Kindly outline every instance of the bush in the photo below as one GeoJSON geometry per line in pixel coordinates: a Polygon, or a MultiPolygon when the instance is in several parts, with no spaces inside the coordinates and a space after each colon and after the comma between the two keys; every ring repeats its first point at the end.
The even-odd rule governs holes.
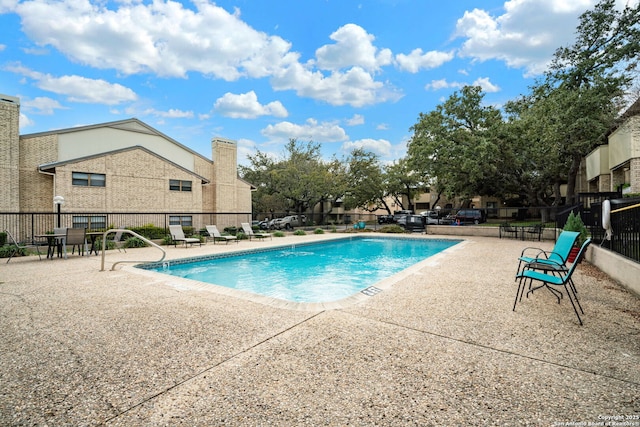
{"type": "MultiPolygon", "coordinates": [[[[8,258],[12,252],[15,247],[14,245],[6,245],[0,247],[0,258],[8,258]]],[[[26,255],[26,253],[24,249],[19,249],[14,256],[22,256],[26,255]]]]}
{"type": "Polygon", "coordinates": [[[306,235],[306,232],[303,230],[299,229],[297,230],[292,234],[295,235],[299,236],[302,235],[306,235]]]}
{"type": "Polygon", "coordinates": [[[273,233],[273,236],[276,237],[284,237],[287,235],[283,232],[281,231],[277,231],[273,233]]]}
{"type": "MultiPolygon", "coordinates": [[[[165,228],[156,226],[152,224],[148,224],[140,227],[126,227],[129,229],[141,235],[150,240],[153,239],[164,239],[168,232],[165,228]]],[[[191,227],[188,228],[192,231],[194,229],[191,227]]],[[[186,227],[184,232],[187,233],[186,227]]]]}
{"type": "Polygon", "coordinates": [[[320,228],[316,228],[313,233],[316,234],[324,234],[324,230],[320,228]]]}
{"type": "Polygon", "coordinates": [[[0,247],[5,245],[7,240],[7,234],[4,232],[0,232],[0,247]]]}
{"type": "Polygon", "coordinates": [[[388,225],[379,229],[378,231],[382,233],[405,233],[405,229],[398,225],[388,225]]]}
{"type": "Polygon", "coordinates": [[[125,245],[123,245],[127,248],[135,248],[146,247],[147,245],[144,241],[137,237],[130,237],[125,241],[125,245]]]}

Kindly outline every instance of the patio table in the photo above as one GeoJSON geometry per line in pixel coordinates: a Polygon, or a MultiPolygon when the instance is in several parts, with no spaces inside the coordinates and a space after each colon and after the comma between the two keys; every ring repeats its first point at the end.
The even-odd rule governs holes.
{"type": "MultiPolygon", "coordinates": [[[[66,234],[38,234],[33,237],[40,238],[46,238],[48,245],[47,254],[47,258],[52,259],[55,253],[55,249],[58,247],[58,243],[62,243],[62,254],[63,252],[66,259],[66,234]]],[[[59,251],[59,257],[61,254],[59,251]]]]}

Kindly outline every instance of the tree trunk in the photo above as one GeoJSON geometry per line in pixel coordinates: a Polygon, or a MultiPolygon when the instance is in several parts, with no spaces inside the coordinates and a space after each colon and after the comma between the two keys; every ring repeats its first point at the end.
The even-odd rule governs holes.
{"type": "Polygon", "coordinates": [[[576,187],[577,175],[579,171],[580,161],[581,163],[582,158],[581,156],[573,155],[572,159],[568,174],[567,181],[566,203],[569,207],[576,204],[576,196],[575,191],[576,187]]]}

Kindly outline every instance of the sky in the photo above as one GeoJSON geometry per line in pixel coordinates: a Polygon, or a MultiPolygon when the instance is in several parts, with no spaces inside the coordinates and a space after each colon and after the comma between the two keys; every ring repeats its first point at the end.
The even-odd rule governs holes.
{"type": "Polygon", "coordinates": [[[210,159],[212,137],[224,137],[238,142],[238,164],[249,165],[248,156],[260,151],[281,159],[288,139],[320,144],[323,157],[344,159],[355,147],[374,152],[386,164],[403,157],[420,113],[428,113],[463,86],[471,84],[483,87],[486,103],[497,107],[527,92],[548,65],[556,49],[573,43],[579,15],[594,6],[596,0],[356,0],[268,0],[176,1],[0,0],[0,94],[21,98],[20,135],[128,119],[134,117],[210,159]]]}

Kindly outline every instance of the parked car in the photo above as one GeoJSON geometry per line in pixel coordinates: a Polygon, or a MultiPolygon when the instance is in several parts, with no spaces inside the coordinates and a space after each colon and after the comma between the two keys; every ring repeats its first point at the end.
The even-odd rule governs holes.
{"type": "Polygon", "coordinates": [[[379,215],[378,214],[377,219],[378,224],[391,224],[395,222],[394,217],[393,215],[379,215]]]}
{"type": "Polygon", "coordinates": [[[486,212],[481,209],[460,209],[456,214],[454,218],[456,223],[461,223],[459,224],[468,223],[478,224],[486,222],[486,212]]]}
{"type": "Polygon", "coordinates": [[[299,215],[291,215],[280,219],[275,223],[275,228],[279,229],[283,229],[283,228],[288,230],[298,226],[303,226],[306,222],[306,215],[297,216],[299,215]]]}
{"type": "Polygon", "coordinates": [[[424,220],[425,224],[430,225],[436,225],[441,223],[440,220],[440,216],[438,212],[439,211],[432,210],[428,210],[430,211],[424,211],[419,214],[424,218],[424,220]]]}
{"type": "Polygon", "coordinates": [[[397,219],[397,224],[403,228],[408,231],[423,231],[425,227],[424,217],[421,215],[404,215],[397,219]]]}

